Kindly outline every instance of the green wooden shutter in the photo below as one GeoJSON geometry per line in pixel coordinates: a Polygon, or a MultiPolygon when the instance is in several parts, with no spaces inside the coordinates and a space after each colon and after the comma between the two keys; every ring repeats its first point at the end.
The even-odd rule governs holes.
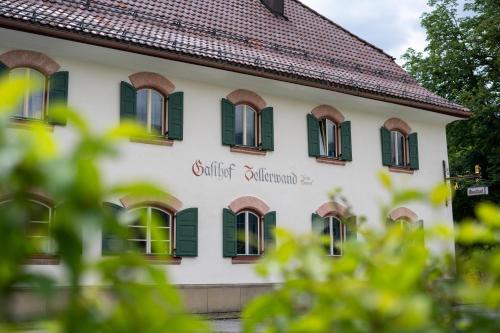
{"type": "MultiPolygon", "coordinates": [[[[127,245],[126,241],[124,237],[120,237],[117,233],[112,230],[103,230],[102,235],[102,254],[104,255],[119,254],[125,252],[127,249],[127,245]]],[[[126,210],[122,207],[115,204],[107,202],[103,204],[103,210],[113,218],[116,218],[126,210]]]]}
{"type": "Polygon", "coordinates": [[[356,240],[357,238],[357,232],[356,217],[354,216],[352,216],[345,219],[346,231],[346,239],[349,240],[356,240]]]}
{"type": "Polygon", "coordinates": [[[174,140],[183,140],[183,116],[184,92],[176,92],[171,94],[168,98],[168,138],[174,140]]]}
{"type": "Polygon", "coordinates": [[[231,210],[224,208],[223,211],[223,257],[232,257],[236,256],[237,233],[236,226],[236,215],[231,210]]]}
{"type": "Polygon", "coordinates": [[[120,85],[120,121],[128,120],[135,121],[136,119],[136,89],[130,84],[126,82],[122,81],[120,85]]]}
{"type": "Polygon", "coordinates": [[[273,107],[266,107],[261,112],[261,125],[262,130],[261,134],[262,140],[262,150],[274,151],[274,136],[273,113],[273,107]]]}
{"type": "Polygon", "coordinates": [[[176,213],[176,222],[175,226],[176,230],[176,246],[175,255],[180,256],[190,257],[194,257],[198,255],[198,208],[189,208],[176,213]]]}
{"type": "Polygon", "coordinates": [[[222,144],[225,145],[230,145],[230,146],[235,144],[235,107],[233,103],[226,99],[222,99],[221,106],[221,116],[222,122],[221,120],[222,134],[222,144]]]}
{"type": "Polygon", "coordinates": [[[419,168],[419,163],[418,144],[418,140],[417,133],[411,133],[408,137],[409,156],[410,168],[414,170],[418,170],[419,168]]]}
{"type": "Polygon", "coordinates": [[[319,215],[315,213],[313,213],[311,217],[312,224],[312,228],[313,232],[319,235],[322,235],[325,224],[325,219],[323,218],[319,215]]]}
{"type": "Polygon", "coordinates": [[[9,70],[9,69],[6,65],[1,62],[0,63],[0,77],[4,75],[7,75],[9,70]]]}
{"type": "Polygon", "coordinates": [[[65,71],[61,71],[55,73],[50,76],[49,81],[49,96],[48,100],[49,104],[49,108],[48,121],[53,124],[62,125],[66,125],[66,117],[61,117],[60,115],[54,116],[50,114],[50,108],[58,104],[66,106],[68,98],[69,72],[65,71]]]}
{"type": "Polygon", "coordinates": [[[381,137],[382,159],[382,164],[385,166],[391,166],[392,164],[392,160],[391,139],[391,135],[389,130],[384,127],[381,127],[381,137]]]}
{"type": "Polygon", "coordinates": [[[319,141],[319,123],[317,119],[311,114],[308,114],[307,117],[308,140],[308,148],[309,156],[314,157],[316,157],[320,155],[319,141]]]}
{"type": "Polygon", "coordinates": [[[276,213],[277,212],[273,211],[272,212],[268,212],[264,217],[263,223],[264,227],[264,234],[265,250],[266,250],[275,246],[275,235],[274,231],[276,227],[276,213]]]}
{"type": "Polygon", "coordinates": [[[350,121],[345,121],[340,124],[341,135],[341,154],[340,159],[346,161],[352,161],[352,154],[351,133],[351,125],[350,121]]]}

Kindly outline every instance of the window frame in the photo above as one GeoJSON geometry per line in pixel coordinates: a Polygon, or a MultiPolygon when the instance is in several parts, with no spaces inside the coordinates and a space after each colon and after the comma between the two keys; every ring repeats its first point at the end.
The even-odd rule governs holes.
{"type": "Polygon", "coordinates": [[[237,237],[236,244],[238,245],[238,215],[245,214],[245,253],[243,254],[238,253],[238,247],[236,245],[236,257],[252,257],[261,256],[263,252],[264,248],[263,246],[264,242],[263,235],[263,218],[259,214],[254,211],[250,209],[243,209],[236,213],[235,212],[236,218],[236,233],[237,237]],[[249,253],[250,243],[250,237],[249,216],[250,214],[254,215],[257,219],[257,238],[258,242],[257,247],[257,254],[253,254],[249,253]]]}
{"type": "Polygon", "coordinates": [[[347,230],[346,226],[338,216],[334,215],[328,215],[323,218],[326,219],[326,223],[328,223],[329,233],[328,256],[335,257],[343,257],[343,252],[344,243],[346,240],[347,234],[347,230]],[[333,228],[333,224],[334,220],[338,221],[340,229],[340,246],[335,247],[335,242],[333,228]],[[335,248],[338,248],[339,254],[335,254],[335,248]]]}
{"type": "MultiPolygon", "coordinates": [[[[56,250],[54,244],[51,234],[52,225],[55,214],[55,210],[53,205],[47,203],[42,201],[35,198],[29,198],[27,201],[31,202],[44,207],[48,209],[49,216],[47,222],[41,221],[32,221],[31,218],[26,222],[24,233],[24,237],[29,238],[37,238],[46,239],[46,246],[47,248],[40,251],[35,251],[32,255],[33,257],[44,256],[53,256],[56,254],[56,250]],[[38,236],[28,235],[28,225],[33,223],[44,224],[48,224],[48,230],[46,236],[38,236]]],[[[0,205],[7,205],[14,200],[9,199],[9,200],[0,201],[0,205]]]]}
{"type": "Polygon", "coordinates": [[[323,158],[334,159],[339,159],[341,155],[341,142],[340,144],[341,137],[339,127],[340,129],[340,124],[328,117],[323,117],[318,120],[319,126],[320,153],[319,157],[323,158]],[[328,123],[331,123],[333,126],[334,135],[335,139],[335,152],[334,156],[329,156],[329,152],[328,141],[329,138],[328,133],[328,123]],[[321,149],[324,149],[325,154],[321,154],[321,149]],[[323,131],[325,135],[323,136],[323,131]]]}
{"type": "Polygon", "coordinates": [[[252,148],[256,149],[260,147],[261,141],[261,116],[259,110],[247,103],[239,103],[234,106],[235,117],[235,146],[238,147],[252,148]],[[254,114],[254,144],[250,146],[247,142],[247,111],[248,107],[254,114]],[[243,107],[243,144],[236,143],[236,130],[237,126],[236,119],[236,114],[239,107],[243,107]]]}
{"type": "Polygon", "coordinates": [[[27,88],[25,92],[22,101],[23,116],[15,115],[11,116],[12,118],[20,120],[29,121],[39,121],[44,122],[47,120],[48,110],[49,97],[50,83],[49,77],[37,69],[27,66],[21,66],[17,67],[9,68],[8,72],[10,77],[14,76],[12,73],[17,70],[25,70],[23,77],[30,81],[31,72],[35,72],[43,78],[43,97],[41,115],[41,119],[37,118],[29,117],[29,109],[30,103],[29,103],[32,92],[30,88],[27,88]]]}
{"type": "MultiPolygon", "coordinates": [[[[133,212],[138,210],[147,209],[146,226],[141,225],[139,228],[146,229],[145,239],[126,238],[128,243],[136,243],[142,241],[146,241],[146,252],[138,252],[142,255],[150,257],[169,256],[173,256],[175,248],[175,214],[169,210],[164,208],[153,205],[139,205],[131,208],[127,210],[127,214],[133,217],[133,212]],[[169,240],[155,240],[162,242],[169,242],[168,253],[152,253],[152,239],[151,232],[152,210],[157,210],[166,214],[169,215],[170,220],[170,227],[165,227],[161,226],[157,228],[165,229],[169,229],[169,240]]],[[[130,223],[127,230],[131,231],[133,227],[130,223]]],[[[134,235],[129,235],[132,237],[134,235]]]]}
{"type": "MultiPolygon", "coordinates": [[[[154,137],[165,137],[168,132],[168,97],[153,87],[142,87],[136,90],[136,107],[137,109],[136,114],[139,115],[139,100],[138,96],[141,91],[147,91],[146,108],[146,122],[145,126],[148,134],[154,137]],[[160,135],[153,133],[151,128],[152,124],[152,100],[153,92],[155,92],[163,99],[161,104],[162,108],[161,117],[162,117],[161,122],[162,127],[160,135]]],[[[143,127],[145,125],[137,120],[143,127]]]]}
{"type": "Polygon", "coordinates": [[[397,130],[390,130],[391,140],[391,152],[393,160],[392,165],[397,168],[406,168],[409,166],[408,143],[408,136],[402,132],[397,130]],[[398,156],[399,151],[397,142],[399,134],[401,136],[403,153],[402,151],[403,160],[402,164],[398,164],[399,160],[398,156]],[[393,147],[395,148],[393,151],[393,147]]]}

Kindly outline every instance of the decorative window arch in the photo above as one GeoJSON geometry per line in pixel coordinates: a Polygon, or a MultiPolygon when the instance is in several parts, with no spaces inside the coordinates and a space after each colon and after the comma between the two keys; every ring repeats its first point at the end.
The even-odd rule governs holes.
{"type": "Polygon", "coordinates": [[[253,196],[243,196],[232,201],[227,208],[223,208],[223,256],[233,258],[233,263],[249,263],[254,261],[265,251],[275,244],[274,230],[276,226],[276,211],[270,211],[270,207],[260,199],[253,196]]]}
{"type": "MultiPolygon", "coordinates": [[[[26,210],[26,221],[24,221],[25,234],[26,238],[30,240],[30,244],[34,247],[33,258],[34,259],[41,256],[54,255],[57,249],[52,238],[52,227],[55,211],[55,202],[38,192],[27,193],[27,202],[23,203],[26,210]]],[[[8,209],[14,198],[8,195],[0,198],[0,209],[8,209]]],[[[42,261],[38,262],[36,260],[32,263],[46,263],[42,261]]],[[[50,262],[45,262],[51,264],[56,262],[49,261],[50,262]]]]}
{"type": "Polygon", "coordinates": [[[274,131],[273,108],[266,105],[264,99],[250,90],[239,89],[232,92],[222,99],[221,107],[222,119],[222,143],[231,147],[231,151],[263,155],[268,151],[274,151],[274,131]]]}
{"type": "Polygon", "coordinates": [[[417,133],[413,132],[408,124],[399,118],[389,118],[381,128],[382,162],[384,166],[389,166],[389,170],[402,172],[412,172],[419,169],[418,146],[418,140],[417,133]]]}
{"type": "Polygon", "coordinates": [[[405,207],[399,207],[392,210],[389,214],[387,218],[387,224],[390,225],[396,224],[400,225],[404,229],[423,229],[423,221],[418,218],[417,214],[410,209],[405,207]]]}
{"type": "Polygon", "coordinates": [[[26,50],[12,50],[0,55],[0,76],[7,73],[12,77],[22,77],[36,83],[39,89],[34,90],[28,88],[24,97],[14,115],[12,119],[23,120],[28,120],[47,121],[53,124],[66,125],[66,119],[59,117],[53,117],[49,112],[50,106],[57,104],[66,104],[68,97],[69,74],[65,71],[59,71],[60,65],[51,58],[42,53],[26,50]]]}
{"type": "MultiPolygon", "coordinates": [[[[105,203],[104,207],[114,214],[127,214],[132,217],[132,221],[128,226],[129,235],[127,242],[111,233],[103,231],[102,246],[102,254],[113,254],[128,250],[132,248],[149,257],[153,258],[157,256],[167,255],[178,258],[185,257],[194,257],[198,255],[198,208],[189,208],[181,210],[182,202],[171,195],[163,194],[164,195],[140,196],[129,195],[120,199],[121,205],[105,203]]],[[[180,263],[179,259],[167,263],[180,263]]]]}
{"type": "Polygon", "coordinates": [[[120,87],[120,119],[136,121],[144,127],[150,135],[148,138],[137,139],[133,141],[153,143],[164,145],[172,145],[174,140],[183,140],[183,130],[184,94],[182,91],[174,92],[175,86],[172,82],[160,74],[149,72],[139,72],[129,76],[130,83],[122,81],[120,87]]]}
{"type": "Polygon", "coordinates": [[[308,140],[308,146],[309,156],[316,157],[318,162],[344,165],[346,161],[352,161],[351,126],[350,121],[345,121],[345,117],[335,107],[328,105],[321,105],[314,108],[307,116],[308,140]]]}
{"type": "Polygon", "coordinates": [[[329,201],[318,207],[312,215],[312,226],[313,232],[328,238],[329,242],[324,247],[329,256],[343,256],[343,245],[346,240],[351,239],[356,239],[356,217],[350,213],[347,207],[337,202],[329,201]]]}

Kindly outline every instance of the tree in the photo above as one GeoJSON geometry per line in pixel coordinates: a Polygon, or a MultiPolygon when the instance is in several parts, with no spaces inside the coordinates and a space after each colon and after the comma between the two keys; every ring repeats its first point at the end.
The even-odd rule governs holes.
{"type": "Polygon", "coordinates": [[[487,199],[496,203],[500,203],[500,26],[500,0],[466,0],[461,9],[456,0],[429,0],[428,4],[433,9],[428,13],[424,13],[421,22],[426,31],[428,44],[424,52],[417,52],[413,49],[409,48],[401,58],[405,61],[404,68],[418,80],[423,86],[441,96],[459,103],[469,108],[472,113],[471,119],[452,122],[447,128],[450,171],[452,175],[472,173],[476,164],[480,166],[483,179],[480,183],[490,186],[490,195],[486,197],[468,198],[465,189],[475,181],[458,183],[461,187],[456,193],[453,204],[455,221],[474,216],[473,206],[479,201],[487,199]]]}

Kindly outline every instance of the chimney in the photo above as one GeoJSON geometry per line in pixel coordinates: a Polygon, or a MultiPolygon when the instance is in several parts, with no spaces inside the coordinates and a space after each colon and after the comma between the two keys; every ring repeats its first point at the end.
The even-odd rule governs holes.
{"type": "Polygon", "coordinates": [[[277,16],[285,17],[284,14],[284,0],[261,0],[261,1],[271,12],[277,16]]]}

